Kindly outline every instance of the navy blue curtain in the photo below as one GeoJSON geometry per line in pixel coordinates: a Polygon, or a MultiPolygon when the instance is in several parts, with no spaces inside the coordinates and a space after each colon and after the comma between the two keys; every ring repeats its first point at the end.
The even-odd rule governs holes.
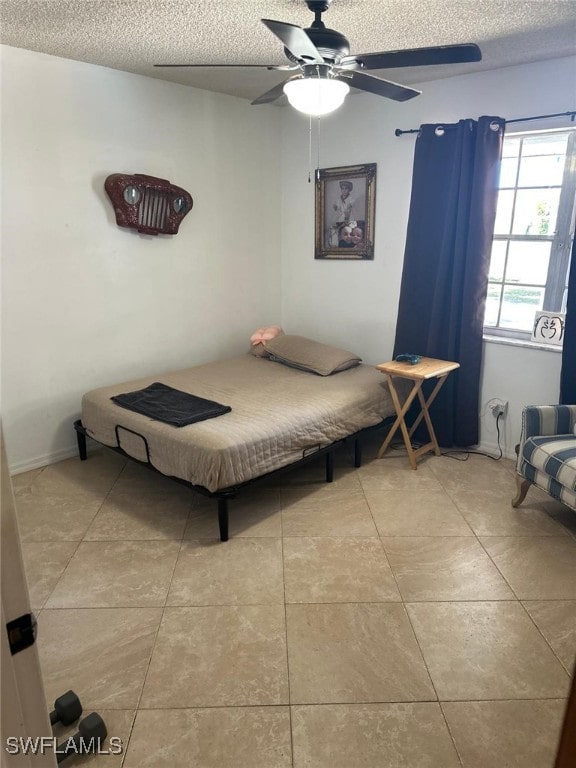
{"type": "Polygon", "coordinates": [[[576,404],[576,236],[572,245],[571,263],[569,277],[564,336],[563,343],[562,362],[560,386],[560,404],[576,404]]]}
{"type": "MultiPolygon", "coordinates": [[[[411,199],[394,350],[394,355],[407,352],[460,363],[460,369],[449,376],[430,409],[438,441],[443,447],[477,445],[479,438],[479,397],[482,356],[482,336],[493,230],[495,218],[500,161],[505,122],[502,118],[485,116],[477,120],[465,119],[456,124],[422,125],[416,142],[411,199]]],[[[415,439],[427,439],[420,426],[415,439]]]]}

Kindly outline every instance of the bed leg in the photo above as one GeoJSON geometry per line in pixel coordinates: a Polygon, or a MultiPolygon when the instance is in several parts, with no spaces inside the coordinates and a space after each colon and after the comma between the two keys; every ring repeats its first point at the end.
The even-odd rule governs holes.
{"type": "Polygon", "coordinates": [[[84,462],[87,458],[87,446],[86,435],[77,428],[76,429],[76,433],[79,455],[80,459],[84,462]]]}
{"type": "Polygon", "coordinates": [[[361,467],[362,461],[362,449],[361,440],[357,437],[354,442],[354,466],[357,468],[361,467]]]}
{"type": "Polygon", "coordinates": [[[330,451],[326,453],[326,482],[329,483],[333,482],[334,474],[334,451],[330,451]]]}
{"type": "Polygon", "coordinates": [[[220,540],[223,542],[227,541],[229,537],[228,532],[228,525],[229,521],[228,510],[228,498],[218,498],[218,516],[220,536],[220,540]]]}

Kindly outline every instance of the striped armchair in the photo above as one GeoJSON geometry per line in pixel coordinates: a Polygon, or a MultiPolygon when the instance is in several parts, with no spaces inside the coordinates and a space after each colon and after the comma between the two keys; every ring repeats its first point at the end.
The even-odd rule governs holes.
{"type": "Polygon", "coordinates": [[[512,507],[518,507],[525,498],[530,485],[534,484],[576,511],[576,405],[525,406],[522,416],[522,427],[520,443],[517,449],[518,455],[516,468],[517,474],[517,494],[512,503],[512,507]]]}

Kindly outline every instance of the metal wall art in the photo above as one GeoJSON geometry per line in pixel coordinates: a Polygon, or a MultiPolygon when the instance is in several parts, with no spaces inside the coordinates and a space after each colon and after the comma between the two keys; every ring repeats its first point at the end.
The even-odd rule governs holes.
{"type": "Polygon", "coordinates": [[[316,184],[316,194],[315,259],[343,259],[372,260],[374,256],[374,227],[376,168],[376,163],[363,165],[323,169],[319,169],[316,184]]]}
{"type": "Polygon", "coordinates": [[[122,227],[134,228],[139,232],[147,234],[177,234],[182,219],[192,209],[193,199],[187,191],[172,184],[167,180],[142,174],[112,174],[105,179],[105,189],[113,205],[117,224],[122,227]]]}

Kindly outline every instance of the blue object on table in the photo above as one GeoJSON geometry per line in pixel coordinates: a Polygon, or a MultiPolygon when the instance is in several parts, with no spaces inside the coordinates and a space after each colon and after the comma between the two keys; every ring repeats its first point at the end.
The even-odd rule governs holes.
{"type": "Polygon", "coordinates": [[[412,365],[418,364],[421,360],[421,356],[416,354],[404,353],[405,354],[400,354],[396,356],[395,361],[408,363],[412,365]]]}

